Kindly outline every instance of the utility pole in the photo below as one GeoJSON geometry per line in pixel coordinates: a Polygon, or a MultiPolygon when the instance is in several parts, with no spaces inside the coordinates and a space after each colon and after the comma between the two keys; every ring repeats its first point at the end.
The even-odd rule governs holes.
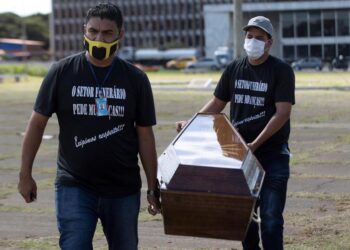
{"type": "MultiPolygon", "coordinates": [[[[21,31],[22,49],[22,61],[24,65],[24,74],[27,75],[28,71],[28,61],[27,63],[28,57],[27,39],[27,30],[26,21],[24,16],[21,16],[21,31]]],[[[22,4],[23,0],[21,0],[21,7],[23,9],[25,5],[23,3],[22,4]]]]}
{"type": "Polygon", "coordinates": [[[28,72],[28,67],[27,62],[28,56],[27,39],[27,30],[26,26],[25,19],[24,17],[21,17],[21,22],[22,44],[23,42],[22,46],[23,60],[22,58],[24,65],[24,74],[27,74],[28,72]]]}
{"type": "Polygon", "coordinates": [[[49,36],[50,34],[49,48],[50,60],[52,61],[56,60],[55,59],[56,46],[54,36],[55,38],[55,30],[54,19],[54,15],[53,11],[55,2],[54,0],[50,0],[51,2],[51,12],[49,15],[49,36]]]}
{"type": "Polygon", "coordinates": [[[244,0],[233,0],[233,25],[234,33],[233,31],[234,51],[234,57],[236,58],[240,58],[241,56],[242,49],[243,43],[243,37],[242,32],[243,22],[242,5],[242,1],[244,0]]]}

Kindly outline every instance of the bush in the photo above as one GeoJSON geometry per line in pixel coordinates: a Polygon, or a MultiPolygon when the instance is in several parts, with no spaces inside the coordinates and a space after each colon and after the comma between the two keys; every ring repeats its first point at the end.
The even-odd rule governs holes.
{"type": "Polygon", "coordinates": [[[43,66],[33,65],[35,66],[31,66],[27,68],[27,74],[31,76],[38,76],[43,77],[47,74],[48,70],[49,69],[43,66]]]}
{"type": "Polygon", "coordinates": [[[2,64],[4,65],[0,65],[0,74],[27,74],[31,76],[38,76],[43,77],[47,74],[48,70],[48,68],[44,66],[38,65],[33,65],[15,64],[2,64]]]}

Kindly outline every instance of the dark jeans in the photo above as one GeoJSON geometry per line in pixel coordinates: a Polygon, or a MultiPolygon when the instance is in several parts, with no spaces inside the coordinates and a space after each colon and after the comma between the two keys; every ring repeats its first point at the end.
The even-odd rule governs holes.
{"type": "MultiPolygon", "coordinates": [[[[287,184],[289,176],[289,154],[288,145],[284,145],[280,151],[268,153],[258,157],[259,161],[266,171],[264,182],[261,189],[259,198],[255,210],[259,207],[261,220],[261,225],[260,225],[263,250],[279,250],[283,249],[283,224],[284,226],[283,211],[285,206],[287,190],[287,184]]],[[[261,249],[259,246],[259,226],[256,222],[252,221],[249,226],[245,240],[242,242],[244,250],[254,250],[261,249]]]]}
{"type": "Polygon", "coordinates": [[[128,196],[116,198],[102,198],[77,187],[58,185],[56,188],[56,212],[58,228],[60,235],[59,245],[62,250],[86,250],[93,249],[92,242],[98,219],[100,219],[102,224],[104,233],[106,236],[108,244],[110,250],[114,250],[118,249],[125,250],[136,250],[138,242],[137,224],[140,205],[140,193],[128,196]]]}

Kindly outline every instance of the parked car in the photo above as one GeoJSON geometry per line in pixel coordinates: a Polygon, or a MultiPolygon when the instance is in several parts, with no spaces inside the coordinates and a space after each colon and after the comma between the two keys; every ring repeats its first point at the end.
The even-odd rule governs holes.
{"type": "Polygon", "coordinates": [[[344,55],[339,55],[339,56],[333,59],[330,65],[330,70],[336,69],[340,69],[347,70],[348,68],[348,61],[342,56],[344,55]]]}
{"type": "Polygon", "coordinates": [[[188,65],[186,64],[194,62],[196,61],[196,57],[192,56],[188,57],[181,57],[171,60],[166,63],[166,68],[173,69],[183,69],[188,65]]]}
{"type": "Polygon", "coordinates": [[[188,70],[219,70],[220,68],[220,64],[215,60],[211,58],[203,58],[196,61],[197,62],[188,63],[185,69],[188,70]]]}
{"type": "Polygon", "coordinates": [[[320,58],[314,57],[310,57],[308,58],[304,58],[296,61],[292,63],[291,67],[295,70],[310,69],[321,70],[323,66],[322,60],[320,58]]]}

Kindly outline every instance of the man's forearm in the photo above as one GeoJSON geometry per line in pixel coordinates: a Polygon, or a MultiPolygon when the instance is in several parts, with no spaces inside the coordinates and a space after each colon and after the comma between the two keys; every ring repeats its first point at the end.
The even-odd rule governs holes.
{"type": "Polygon", "coordinates": [[[266,126],[263,130],[253,142],[254,143],[256,148],[260,147],[261,145],[271,137],[280,129],[281,129],[284,124],[285,124],[286,120],[279,119],[278,117],[273,116],[270,120],[266,126]]]}
{"type": "Polygon", "coordinates": [[[157,188],[157,154],[155,148],[155,141],[152,129],[143,128],[141,133],[139,128],[138,132],[139,130],[139,152],[141,160],[146,176],[147,180],[148,188],[153,190],[157,188]]]}
{"type": "Polygon", "coordinates": [[[219,113],[225,108],[226,104],[226,102],[224,102],[219,99],[215,97],[212,98],[212,99],[201,108],[199,112],[206,112],[215,113],[219,113]]]}
{"type": "Polygon", "coordinates": [[[25,135],[22,148],[22,158],[20,175],[31,175],[32,167],[34,160],[36,154],[38,150],[42,140],[43,131],[40,131],[34,128],[28,128],[28,130],[25,135]]]}
{"type": "Polygon", "coordinates": [[[33,162],[42,140],[42,138],[48,118],[42,117],[38,118],[37,114],[33,113],[25,133],[22,148],[21,165],[20,176],[26,176],[31,175],[33,162]],[[43,120],[40,119],[43,118],[43,120]]]}
{"type": "Polygon", "coordinates": [[[278,131],[282,128],[285,123],[290,119],[291,108],[291,104],[286,103],[282,103],[277,105],[277,111],[271,118],[265,127],[253,142],[247,144],[249,145],[254,152],[257,148],[258,148],[278,131]]]}
{"type": "Polygon", "coordinates": [[[152,190],[157,188],[157,178],[156,180],[157,172],[157,162],[156,155],[155,151],[149,149],[143,150],[140,149],[140,155],[142,164],[146,175],[148,187],[148,189],[152,189],[152,190]]]}

